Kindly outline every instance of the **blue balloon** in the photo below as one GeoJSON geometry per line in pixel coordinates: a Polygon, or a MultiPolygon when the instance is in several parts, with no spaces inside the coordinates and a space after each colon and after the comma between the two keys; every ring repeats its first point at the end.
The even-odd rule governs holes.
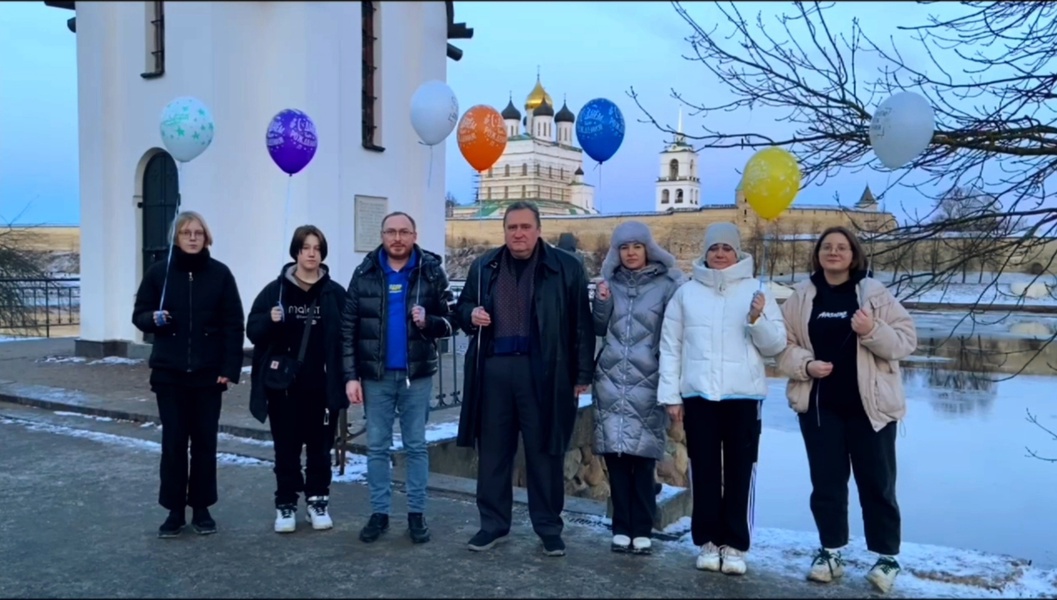
{"type": "Polygon", "coordinates": [[[592,99],[582,107],[576,119],[576,135],[579,144],[586,154],[596,161],[602,163],[611,158],[619,148],[624,137],[625,125],[621,110],[611,101],[604,98],[592,99]]]}

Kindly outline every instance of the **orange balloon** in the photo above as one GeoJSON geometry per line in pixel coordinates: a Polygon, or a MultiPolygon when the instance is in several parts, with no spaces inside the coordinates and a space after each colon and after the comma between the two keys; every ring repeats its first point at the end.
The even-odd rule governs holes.
{"type": "Polygon", "coordinates": [[[508,138],[503,118],[496,109],[485,105],[476,105],[466,111],[458,123],[457,134],[459,149],[469,164],[478,172],[482,172],[492,167],[502,154],[507,144],[508,138]]]}

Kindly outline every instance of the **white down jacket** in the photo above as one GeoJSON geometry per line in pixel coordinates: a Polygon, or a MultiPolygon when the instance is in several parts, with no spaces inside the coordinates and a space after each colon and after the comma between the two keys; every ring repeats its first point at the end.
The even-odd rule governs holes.
{"type": "Polygon", "coordinates": [[[658,403],[672,405],[683,404],[683,398],[696,397],[714,401],[730,399],[765,399],[767,391],[764,358],[778,355],[786,347],[786,331],[782,315],[773,297],[768,294],[763,315],[753,324],[749,324],[747,316],[755,293],[760,290],[760,282],[753,277],[753,258],[745,253],[739,253],[739,262],[723,270],[713,270],[704,265],[704,258],[694,261],[691,280],[676,291],[665,310],[660,345],[660,377],[658,389],[658,403]]]}

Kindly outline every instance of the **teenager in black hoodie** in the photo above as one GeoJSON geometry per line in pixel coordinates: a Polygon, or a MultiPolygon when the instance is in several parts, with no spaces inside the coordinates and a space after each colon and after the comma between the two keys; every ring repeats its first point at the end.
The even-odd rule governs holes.
{"type": "Polygon", "coordinates": [[[306,518],[317,531],[334,527],[328,509],[331,472],[329,460],[339,412],[349,404],[344,393],[339,326],[345,291],[343,287],[331,280],[326,266],[322,264],[327,255],[327,241],[316,226],[304,225],[295,230],[288,252],[295,262],[284,265],[279,277],[264,287],[254,301],[246,326],[247,335],[254,346],[251,382],[251,413],[262,422],[269,420],[274,445],[277,488],[275,495],[276,517],[274,528],[277,533],[293,532],[297,526],[295,516],[299,492],[304,492],[307,508],[306,518]],[[284,357],[297,361],[307,326],[309,335],[303,358],[292,383],[285,389],[277,389],[267,371],[280,365],[284,357]],[[301,455],[303,447],[306,453],[306,465],[302,475],[301,455]]]}
{"type": "Polygon", "coordinates": [[[151,389],[156,394],[162,430],[159,503],[170,512],[159,530],[159,538],[178,536],[186,523],[185,511],[187,504],[193,508],[192,527],[201,535],[216,533],[216,525],[207,508],[217,502],[216,464],[217,442],[222,393],[239,380],[243,357],[243,317],[242,304],[234,277],[226,265],[210,257],[212,236],[201,214],[187,211],[177,215],[172,233],[171,259],[159,261],[147,270],[137,292],[132,318],[133,324],[143,332],[154,335],[149,363],[151,389]],[[188,470],[188,447],[190,443],[190,466],[188,470]]]}

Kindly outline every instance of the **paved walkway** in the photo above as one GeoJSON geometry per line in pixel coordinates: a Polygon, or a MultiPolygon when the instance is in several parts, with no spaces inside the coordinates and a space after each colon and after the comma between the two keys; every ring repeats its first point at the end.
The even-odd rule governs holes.
{"type": "Polygon", "coordinates": [[[608,532],[597,523],[568,523],[565,535],[569,555],[563,558],[544,557],[522,506],[515,507],[515,527],[510,539],[489,553],[469,553],[464,545],[477,529],[477,513],[471,499],[432,494],[427,511],[435,540],[416,547],[406,536],[404,495],[394,494],[393,529],[379,541],[368,546],[355,539],[367,513],[368,491],[362,484],[334,484],[331,493],[335,530],[313,532],[300,517],[297,533],[280,536],[271,531],[273,477],[269,463],[244,464],[220,463],[218,476],[220,501],[213,509],[220,533],[205,538],[187,531],[177,539],[159,540],[155,532],[165,513],[156,504],[159,431],[130,424],[100,423],[82,417],[70,430],[72,417],[20,406],[0,405],[0,486],[5,496],[4,518],[0,520],[0,597],[397,597],[612,597],[723,598],[870,597],[862,577],[852,577],[839,586],[823,587],[762,571],[740,579],[695,571],[692,549],[679,542],[659,542],[652,557],[613,555],[608,548],[608,532]]]}

